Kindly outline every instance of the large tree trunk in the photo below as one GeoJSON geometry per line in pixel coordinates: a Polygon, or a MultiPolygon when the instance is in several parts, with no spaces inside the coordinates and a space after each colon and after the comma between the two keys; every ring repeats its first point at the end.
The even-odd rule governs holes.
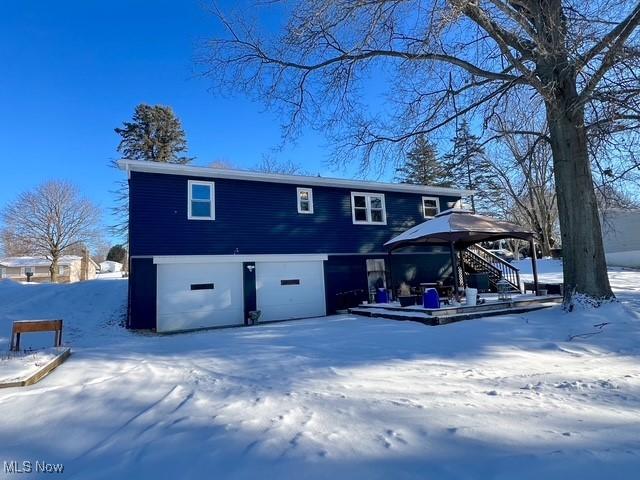
{"type": "Polygon", "coordinates": [[[613,297],[608,278],[603,246],[600,222],[595,194],[584,126],[584,108],[575,106],[577,97],[575,80],[564,77],[557,85],[553,100],[547,100],[547,117],[549,125],[553,157],[558,209],[562,240],[564,281],[564,305],[569,308],[574,293],[581,293],[597,299],[604,299],[613,297]]]}
{"type": "Polygon", "coordinates": [[[50,279],[51,283],[55,283],[57,282],[58,272],[58,265],[59,255],[52,255],[52,260],[51,264],[49,268],[50,272],[50,279]]]}

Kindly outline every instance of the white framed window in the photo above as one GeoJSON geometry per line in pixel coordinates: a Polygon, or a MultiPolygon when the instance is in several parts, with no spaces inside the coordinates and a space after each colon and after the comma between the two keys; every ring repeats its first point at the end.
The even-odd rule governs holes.
{"type": "Polygon", "coordinates": [[[440,213],[439,200],[437,197],[432,197],[422,196],[422,209],[424,218],[431,218],[435,216],[440,213]]]}
{"type": "Polygon", "coordinates": [[[215,220],[215,186],[214,182],[188,180],[188,220],[215,220]]]}
{"type": "Polygon", "coordinates": [[[62,265],[59,265],[58,268],[58,275],[64,275],[65,269],[66,268],[62,265]]]}
{"type": "Polygon", "coordinates": [[[34,267],[30,266],[25,266],[27,267],[22,267],[22,275],[26,275],[28,273],[34,273],[34,267]]]}
{"type": "Polygon", "coordinates": [[[4,267],[0,267],[0,278],[4,278],[6,275],[6,268],[4,267]]]}
{"type": "Polygon", "coordinates": [[[386,224],[386,219],[385,198],[384,194],[373,193],[351,192],[352,218],[354,224],[386,224]]]}
{"type": "Polygon", "coordinates": [[[298,213],[305,214],[314,214],[313,199],[313,193],[312,189],[308,188],[297,188],[297,209],[298,213]]]}

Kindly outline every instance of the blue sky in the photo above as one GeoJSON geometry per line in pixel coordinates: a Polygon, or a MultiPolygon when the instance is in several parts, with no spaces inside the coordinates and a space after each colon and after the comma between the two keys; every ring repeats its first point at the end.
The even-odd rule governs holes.
{"type": "MultiPolygon", "coordinates": [[[[191,155],[197,157],[197,164],[206,164],[215,160],[225,160],[241,167],[252,167],[266,154],[271,154],[280,141],[279,119],[260,104],[251,102],[241,97],[221,99],[207,91],[207,82],[195,75],[194,58],[199,43],[215,35],[218,26],[202,0],[158,0],[62,1],[1,0],[0,5],[0,106],[1,174],[0,207],[20,193],[47,179],[65,179],[76,183],[84,193],[105,209],[105,224],[111,223],[107,213],[112,201],[110,190],[120,173],[106,165],[117,156],[118,138],[113,129],[130,118],[136,105],[142,103],[171,105],[181,119],[187,133],[191,155]]],[[[309,131],[296,143],[275,154],[275,158],[302,164],[308,171],[335,176],[348,176],[350,172],[332,172],[325,164],[328,150],[325,139],[309,131]]]]}

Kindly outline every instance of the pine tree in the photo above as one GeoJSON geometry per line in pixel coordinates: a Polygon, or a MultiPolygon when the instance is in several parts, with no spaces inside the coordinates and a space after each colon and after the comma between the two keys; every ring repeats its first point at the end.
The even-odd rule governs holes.
{"type": "Polygon", "coordinates": [[[185,134],[180,121],[170,107],[158,105],[152,106],[140,103],[136,108],[131,122],[124,122],[123,128],[116,128],[115,132],[123,138],[116,150],[126,159],[183,164],[189,163],[192,159],[184,155],[187,150],[187,143],[185,134]]]}
{"type": "Polygon", "coordinates": [[[112,261],[120,263],[124,265],[126,263],[127,253],[126,248],[122,245],[115,245],[110,248],[106,257],[106,261],[112,261]]]}
{"type": "MultiPolygon", "coordinates": [[[[186,136],[180,121],[169,106],[139,104],[135,109],[131,122],[124,122],[122,128],[115,128],[115,132],[122,137],[117,150],[124,159],[168,163],[185,164],[191,162],[193,158],[186,156],[187,148],[186,136]]],[[[116,206],[111,209],[117,220],[116,224],[111,226],[112,232],[128,242],[128,185],[127,180],[118,182],[118,186],[114,192],[116,206]]],[[[116,161],[112,161],[112,166],[117,167],[116,161]]]]}
{"type": "Polygon", "coordinates": [[[444,157],[446,168],[452,182],[455,186],[477,191],[470,197],[472,210],[486,213],[490,213],[499,199],[500,185],[495,176],[491,162],[486,158],[484,149],[479,141],[479,137],[472,133],[468,124],[465,119],[458,128],[455,136],[452,140],[453,144],[452,151],[444,157]]]}
{"type": "Polygon", "coordinates": [[[445,168],[437,157],[437,152],[434,145],[423,135],[416,136],[414,147],[408,152],[407,157],[403,165],[396,169],[396,180],[403,183],[436,186],[450,186],[450,181],[445,168]]]}

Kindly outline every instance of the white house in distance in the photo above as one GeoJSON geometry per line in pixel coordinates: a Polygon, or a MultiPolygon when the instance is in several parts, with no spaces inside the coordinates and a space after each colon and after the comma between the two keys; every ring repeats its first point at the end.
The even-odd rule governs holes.
{"type": "MultiPolygon", "coordinates": [[[[43,257],[32,257],[25,256],[21,257],[7,257],[0,260],[0,278],[5,279],[10,279],[16,281],[28,281],[28,273],[32,274],[30,280],[32,282],[45,283],[50,281],[50,275],[49,268],[52,262],[48,259],[43,257]]],[[[82,256],[66,255],[60,258],[58,262],[58,283],[69,283],[96,278],[97,264],[89,258],[85,260],[82,256]]]]}
{"type": "Polygon", "coordinates": [[[100,273],[112,273],[121,272],[122,270],[122,264],[118,262],[112,261],[107,261],[109,260],[101,262],[100,261],[99,268],[100,273]]]}
{"type": "Polygon", "coordinates": [[[640,268],[640,209],[633,210],[611,209],[604,213],[602,222],[603,238],[606,260],[608,265],[632,268],[640,268]]]}

